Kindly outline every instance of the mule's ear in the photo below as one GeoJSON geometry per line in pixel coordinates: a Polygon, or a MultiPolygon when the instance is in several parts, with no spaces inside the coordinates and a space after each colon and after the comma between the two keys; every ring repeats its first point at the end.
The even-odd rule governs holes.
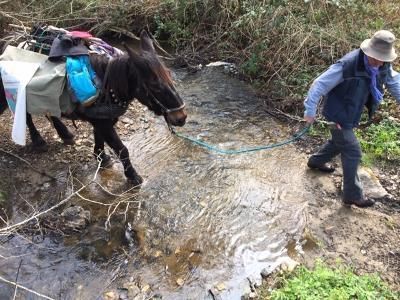
{"type": "Polygon", "coordinates": [[[149,37],[148,33],[144,30],[142,30],[140,35],[141,45],[141,50],[143,51],[150,52],[155,54],[156,52],[153,43],[152,39],[149,37]]]}
{"type": "Polygon", "coordinates": [[[127,52],[129,57],[134,60],[140,57],[136,52],[129,47],[127,45],[125,42],[122,42],[122,46],[124,47],[127,52]]]}

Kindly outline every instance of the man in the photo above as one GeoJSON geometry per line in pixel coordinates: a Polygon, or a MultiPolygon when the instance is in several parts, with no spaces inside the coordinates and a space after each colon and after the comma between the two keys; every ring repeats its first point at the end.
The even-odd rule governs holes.
{"type": "Polygon", "coordinates": [[[354,204],[359,207],[366,207],[374,205],[374,201],[364,196],[357,171],[362,155],[360,145],[354,133],[353,129],[358,126],[364,106],[368,106],[370,111],[374,111],[383,98],[383,86],[387,88],[392,96],[400,103],[400,74],[394,71],[391,64],[397,57],[394,47],[395,36],[388,30],[380,30],[374,34],[372,38],[362,42],[360,48],[352,51],[340,59],[314,81],[304,102],[305,108],[304,118],[308,124],[315,122],[316,110],[321,97],[325,98],[323,110],[323,115],[331,125],[330,129],[332,138],[315,154],[310,157],[308,163],[309,168],[319,170],[323,172],[333,172],[334,168],[327,164],[334,157],[340,153],[343,170],[343,202],[348,205],[354,204]]]}

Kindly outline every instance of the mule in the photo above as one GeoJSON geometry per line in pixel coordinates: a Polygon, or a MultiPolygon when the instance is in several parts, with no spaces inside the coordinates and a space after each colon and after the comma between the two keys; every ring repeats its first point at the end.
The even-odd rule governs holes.
{"type": "MultiPolygon", "coordinates": [[[[169,127],[174,126],[184,126],[187,116],[185,105],[174,86],[170,71],[166,67],[159,59],[154,48],[153,42],[146,32],[142,31],[140,38],[140,52],[138,53],[125,46],[127,54],[110,60],[103,56],[97,55],[90,55],[91,64],[97,75],[103,81],[99,96],[91,106],[86,107],[78,105],[72,113],[63,117],[87,121],[93,126],[94,138],[94,154],[103,167],[109,165],[111,158],[103,151],[106,142],[119,158],[124,168],[124,173],[127,179],[135,185],[140,185],[144,179],[138,174],[131,163],[128,150],[121,140],[114,127],[120,117],[127,111],[129,104],[136,99],[158,116],[163,116],[169,127]]],[[[60,138],[67,144],[73,143],[73,136],[61,120],[55,117],[48,118],[53,124],[60,138]]],[[[33,146],[39,147],[47,145],[33,123],[31,115],[27,113],[27,124],[33,146]]],[[[7,107],[3,84],[0,80],[0,115],[7,107]]]]}

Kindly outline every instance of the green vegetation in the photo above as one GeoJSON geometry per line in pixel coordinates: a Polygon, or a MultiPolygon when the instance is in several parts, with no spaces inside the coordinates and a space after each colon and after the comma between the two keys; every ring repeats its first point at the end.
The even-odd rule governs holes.
{"type": "Polygon", "coordinates": [[[339,264],[336,268],[331,268],[326,266],[322,263],[318,262],[312,271],[302,266],[298,267],[292,274],[284,276],[281,278],[277,288],[270,292],[265,292],[261,295],[263,299],[280,300],[314,300],[324,299],[329,300],[338,300],[355,299],[376,300],[381,299],[390,300],[399,299],[400,294],[392,291],[388,287],[377,275],[368,275],[358,276],[349,268],[339,264]]]}
{"type": "MultiPolygon", "coordinates": [[[[356,134],[360,142],[363,153],[362,163],[365,165],[371,165],[375,163],[385,162],[396,163],[400,161],[400,123],[397,118],[389,117],[387,112],[386,111],[378,114],[378,121],[364,128],[357,129],[356,134]]],[[[327,124],[323,122],[317,122],[310,128],[309,135],[316,137],[322,137],[329,138],[330,136],[329,128],[327,124]]],[[[394,111],[392,114],[396,114],[394,111]]]]}
{"type": "Polygon", "coordinates": [[[357,131],[357,136],[358,136],[363,150],[366,156],[366,161],[372,161],[378,159],[383,160],[396,161],[400,160],[400,124],[392,120],[386,119],[377,124],[373,124],[365,129],[357,131]]]}
{"type": "Polygon", "coordinates": [[[320,136],[327,137],[327,139],[330,135],[329,127],[326,123],[320,122],[315,122],[317,123],[312,123],[314,124],[310,127],[309,134],[311,136],[315,136],[313,137],[320,136]]]}

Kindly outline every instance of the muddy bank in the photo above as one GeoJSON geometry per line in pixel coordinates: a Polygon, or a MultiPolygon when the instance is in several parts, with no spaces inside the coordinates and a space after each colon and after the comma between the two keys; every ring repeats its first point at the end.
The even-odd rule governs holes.
{"type": "MultiPolygon", "coordinates": [[[[319,247],[305,253],[297,253],[292,257],[310,266],[314,265],[315,259],[322,258],[333,266],[338,260],[353,267],[358,274],[377,273],[395,290],[400,290],[400,254],[399,250],[400,244],[400,194],[398,188],[392,188],[397,186],[399,171],[396,165],[387,165],[383,167],[361,167],[359,171],[366,195],[376,200],[376,204],[372,208],[362,209],[353,206],[349,208],[343,205],[341,201],[341,187],[342,173],[339,157],[333,162],[337,167],[336,171],[331,175],[308,171],[310,177],[309,189],[317,196],[312,198],[308,203],[308,219],[305,231],[319,247]],[[380,187],[377,193],[377,183],[380,187]]],[[[313,141],[310,137],[306,137],[297,146],[309,155],[325,142],[321,139],[313,141]]]]}

